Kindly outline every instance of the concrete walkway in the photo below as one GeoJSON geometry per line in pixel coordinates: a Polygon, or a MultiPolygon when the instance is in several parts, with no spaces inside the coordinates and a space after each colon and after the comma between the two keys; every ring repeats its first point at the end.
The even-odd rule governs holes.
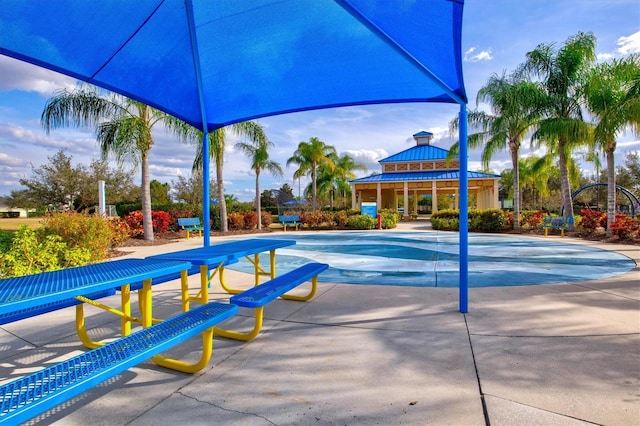
{"type": "MultiPolygon", "coordinates": [[[[178,374],[146,362],[36,420],[43,424],[80,425],[175,425],[179,424],[264,425],[574,425],[581,424],[640,425],[640,267],[631,272],[605,280],[568,284],[470,289],[469,315],[458,313],[458,289],[320,284],[318,295],[309,303],[276,300],[266,308],[264,331],[254,341],[245,343],[216,338],[212,363],[197,375],[178,374]]],[[[6,381],[82,350],[73,331],[73,308],[4,326],[0,331],[0,377],[6,381]]],[[[179,286],[174,282],[154,287],[154,306],[161,316],[177,312],[179,304],[179,286]]],[[[161,246],[128,248],[130,258],[200,246],[203,240],[195,238],[161,246]]],[[[107,314],[94,312],[88,321],[94,337],[114,335],[120,323],[107,314]]],[[[640,247],[593,243],[566,238],[562,241],[593,245],[620,252],[640,263],[640,247]]],[[[251,286],[254,277],[230,270],[227,275],[229,284],[251,286]]],[[[197,339],[171,352],[196,359],[197,339]]],[[[228,321],[235,327],[249,327],[251,311],[241,311],[241,315],[228,321]]],[[[399,230],[431,233],[421,221],[400,224],[399,230]]],[[[227,299],[218,287],[212,289],[212,298],[227,299]]],[[[192,277],[194,287],[199,277],[192,277]]]]}

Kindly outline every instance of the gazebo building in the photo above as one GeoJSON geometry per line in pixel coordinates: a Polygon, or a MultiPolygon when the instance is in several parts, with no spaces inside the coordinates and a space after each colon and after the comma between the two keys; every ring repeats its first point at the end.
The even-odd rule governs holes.
{"type": "MultiPolygon", "coordinates": [[[[426,196],[430,196],[432,213],[438,211],[438,195],[447,195],[451,201],[451,207],[458,209],[459,191],[459,162],[457,158],[447,160],[448,151],[431,145],[432,133],[422,131],[413,135],[416,142],[416,146],[381,160],[382,173],[357,179],[350,181],[352,192],[352,208],[361,209],[363,202],[376,202],[377,210],[384,209],[396,210],[402,205],[404,219],[418,214],[418,200],[426,196]]],[[[469,200],[475,200],[475,207],[479,209],[499,208],[498,189],[499,175],[468,171],[469,200]]]]}

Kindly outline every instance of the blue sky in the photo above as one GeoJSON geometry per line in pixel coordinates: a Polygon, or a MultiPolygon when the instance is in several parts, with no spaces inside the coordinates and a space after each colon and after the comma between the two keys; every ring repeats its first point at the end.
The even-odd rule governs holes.
{"type": "MultiPolygon", "coordinates": [[[[569,37],[580,31],[593,33],[598,39],[597,52],[600,61],[640,52],[640,2],[635,0],[466,0],[463,19],[464,78],[470,109],[476,107],[475,94],[493,73],[510,72],[525,59],[525,54],[541,43],[556,43],[559,47],[569,37]]],[[[275,178],[263,172],[260,183],[262,189],[276,189],[288,182],[298,195],[298,183],[291,180],[296,167],[286,167],[286,161],[294,152],[299,142],[315,136],[335,147],[339,154],[347,153],[368,166],[368,173],[380,170],[379,160],[414,145],[412,135],[423,129],[434,133],[434,144],[446,149],[454,142],[448,135],[447,124],[458,112],[458,105],[414,103],[349,107],[283,115],[258,120],[275,146],[271,152],[272,159],[280,163],[286,173],[283,178],[275,178]]],[[[60,149],[65,149],[75,164],[89,165],[92,160],[99,158],[99,152],[92,129],[60,129],[46,135],[40,125],[39,119],[46,100],[57,90],[76,85],[73,79],[0,55],[0,196],[9,194],[11,190],[21,189],[18,179],[31,177],[32,168],[43,164],[60,149]]],[[[189,176],[195,150],[193,146],[181,144],[161,130],[154,133],[155,143],[150,156],[152,178],[164,183],[176,181],[179,174],[189,176]]],[[[231,135],[227,143],[224,171],[226,191],[244,202],[252,200],[255,193],[255,177],[245,156],[232,148],[237,139],[231,135]]],[[[617,164],[621,165],[625,152],[640,151],[640,140],[629,133],[621,136],[618,141],[617,164]]],[[[507,152],[495,157],[490,168],[497,173],[511,166],[507,152]]],[[[480,169],[479,152],[470,151],[469,170],[480,169]]],[[[591,164],[585,162],[581,165],[587,171],[594,169],[591,164]]],[[[139,182],[139,171],[134,176],[139,182]]],[[[303,179],[302,188],[308,183],[303,179]]]]}

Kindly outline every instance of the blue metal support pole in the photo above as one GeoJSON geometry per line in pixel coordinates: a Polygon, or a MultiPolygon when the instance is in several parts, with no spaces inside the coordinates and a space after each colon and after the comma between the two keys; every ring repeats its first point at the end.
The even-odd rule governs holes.
{"type": "Polygon", "coordinates": [[[202,120],[202,129],[203,135],[202,148],[203,164],[202,162],[203,196],[203,225],[204,229],[203,236],[203,243],[205,247],[210,246],[210,197],[209,182],[210,178],[209,161],[208,125],[202,80],[201,66],[199,58],[199,52],[195,28],[195,23],[192,0],[185,0],[185,7],[189,29],[190,38],[196,83],[198,92],[199,102],[202,120]]]}
{"type": "Polygon", "coordinates": [[[461,102],[459,117],[459,157],[460,167],[459,190],[459,293],[459,309],[461,313],[468,313],[468,156],[467,143],[468,129],[466,104],[461,102]]]}

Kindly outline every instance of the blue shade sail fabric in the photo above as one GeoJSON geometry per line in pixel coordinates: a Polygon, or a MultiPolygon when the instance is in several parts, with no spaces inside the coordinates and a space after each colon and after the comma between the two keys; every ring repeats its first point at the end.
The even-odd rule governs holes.
{"type": "Polygon", "coordinates": [[[154,0],[126,1],[28,0],[0,0],[0,53],[62,73],[135,99],[173,115],[200,129],[212,130],[237,122],[283,113],[351,105],[402,102],[429,102],[466,103],[461,61],[462,0],[154,0]]]}

